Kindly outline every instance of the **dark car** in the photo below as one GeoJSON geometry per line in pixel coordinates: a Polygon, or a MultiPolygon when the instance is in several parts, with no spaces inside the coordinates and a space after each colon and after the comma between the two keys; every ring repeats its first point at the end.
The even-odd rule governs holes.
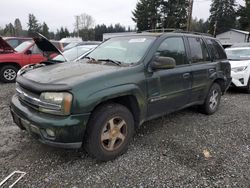
{"type": "Polygon", "coordinates": [[[11,111],[14,121],[20,128],[28,131],[41,142],[53,146],[67,148],[79,148],[83,146],[91,156],[103,161],[111,160],[125,152],[135,130],[147,121],[193,105],[198,105],[204,114],[213,114],[218,110],[221,97],[226,91],[231,81],[231,68],[223,48],[216,39],[201,35],[177,33],[166,33],[162,34],[139,34],[112,38],[104,42],[82,59],[82,61],[66,63],[45,65],[49,63],[29,66],[21,70],[17,80],[16,89],[17,93],[12,97],[11,106],[11,111]]]}

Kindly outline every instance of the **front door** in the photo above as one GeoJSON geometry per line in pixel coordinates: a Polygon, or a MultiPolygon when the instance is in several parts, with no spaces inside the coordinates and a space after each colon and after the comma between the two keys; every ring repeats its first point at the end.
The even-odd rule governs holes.
{"type": "Polygon", "coordinates": [[[175,59],[176,63],[176,67],[173,69],[169,69],[155,70],[149,75],[147,79],[148,89],[148,117],[153,118],[164,114],[169,113],[181,108],[186,105],[189,101],[191,88],[192,79],[191,74],[191,68],[188,62],[185,45],[182,37],[169,37],[164,40],[160,45],[156,53],[157,56],[171,57],[175,59]]]}

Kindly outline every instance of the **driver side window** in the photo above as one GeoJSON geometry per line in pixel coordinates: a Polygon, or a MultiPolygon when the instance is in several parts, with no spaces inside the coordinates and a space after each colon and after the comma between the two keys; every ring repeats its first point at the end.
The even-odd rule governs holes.
{"type": "Polygon", "coordinates": [[[158,56],[169,57],[175,59],[176,63],[177,66],[181,65],[188,64],[186,52],[183,39],[182,37],[172,37],[164,40],[159,47],[156,53],[157,53],[158,56]]]}

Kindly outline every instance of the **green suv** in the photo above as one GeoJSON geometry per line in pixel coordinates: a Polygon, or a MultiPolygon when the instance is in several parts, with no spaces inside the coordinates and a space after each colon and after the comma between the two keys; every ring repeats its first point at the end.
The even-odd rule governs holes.
{"type": "MultiPolygon", "coordinates": [[[[40,64],[27,66],[20,70],[17,78],[16,89],[17,93],[12,97],[11,106],[11,112],[15,123],[22,129],[26,130],[43,143],[57,147],[70,148],[77,148],[84,147],[91,156],[103,161],[111,160],[125,152],[134,133],[144,122],[187,107],[198,105],[205,114],[212,114],[217,111],[220,103],[221,96],[225,93],[231,82],[231,68],[223,48],[217,40],[211,37],[196,34],[180,33],[171,33],[158,34],[145,33],[112,38],[104,42],[94,50],[77,62],[56,63],[49,61],[40,64]]],[[[46,48],[46,42],[40,40],[35,40],[42,50],[46,48]]]]}

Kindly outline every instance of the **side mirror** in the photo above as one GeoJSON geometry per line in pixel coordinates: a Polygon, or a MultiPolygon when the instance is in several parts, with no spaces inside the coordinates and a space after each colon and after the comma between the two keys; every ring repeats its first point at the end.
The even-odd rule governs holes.
{"type": "Polygon", "coordinates": [[[24,53],[27,55],[31,55],[32,53],[32,51],[30,50],[28,50],[24,53]]]}
{"type": "Polygon", "coordinates": [[[153,70],[162,69],[172,69],[176,67],[176,63],[175,59],[174,59],[170,57],[167,57],[160,56],[156,57],[154,61],[151,63],[151,67],[153,70]]]}

